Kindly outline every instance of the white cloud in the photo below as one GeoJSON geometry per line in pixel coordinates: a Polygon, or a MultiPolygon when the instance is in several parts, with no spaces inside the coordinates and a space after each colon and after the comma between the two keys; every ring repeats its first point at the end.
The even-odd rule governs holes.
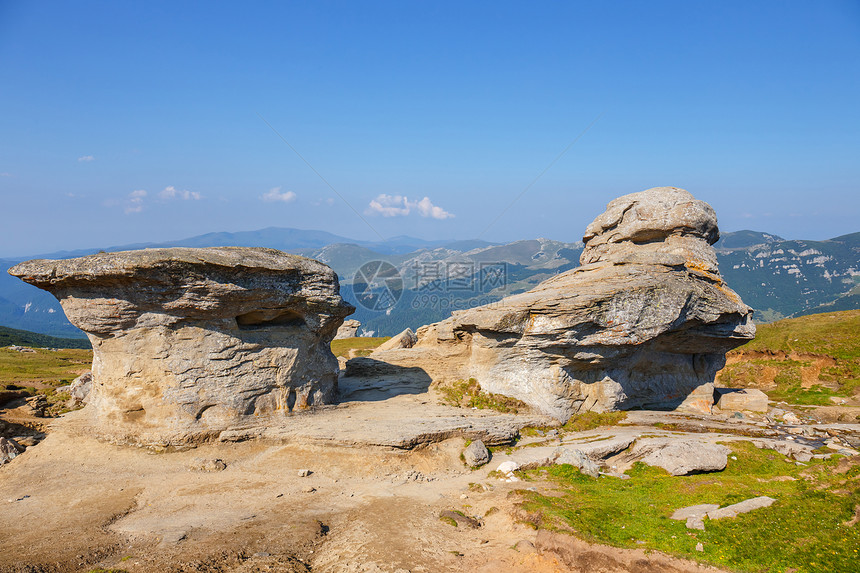
{"type": "Polygon", "coordinates": [[[0,172],[0,177],[12,177],[12,174],[8,172],[0,172]]]}
{"type": "Polygon", "coordinates": [[[80,157],[76,160],[79,162],[90,162],[95,160],[95,159],[93,155],[88,155],[80,157]]]}
{"type": "Polygon", "coordinates": [[[173,186],[168,186],[159,193],[159,197],[164,200],[176,199],[176,198],[184,200],[199,200],[203,197],[199,192],[195,192],[186,190],[178,190],[173,186]]]}
{"type": "Polygon", "coordinates": [[[385,217],[408,216],[412,211],[416,211],[421,217],[430,217],[440,220],[455,217],[452,213],[446,211],[442,208],[433,204],[429,197],[425,197],[418,201],[410,201],[406,196],[381,194],[370,202],[367,211],[368,214],[379,214],[385,217]]]}
{"type": "Polygon", "coordinates": [[[274,187],[260,197],[264,202],[276,202],[274,201],[290,202],[296,199],[296,194],[292,191],[281,192],[281,187],[274,187]]]}
{"type": "Polygon", "coordinates": [[[385,217],[405,216],[409,214],[410,208],[406,197],[398,195],[391,195],[381,194],[369,202],[368,213],[373,213],[380,214],[385,217]]]}
{"type": "Polygon", "coordinates": [[[141,212],[143,209],[143,203],[144,199],[147,195],[147,191],[141,189],[132,191],[128,196],[127,204],[124,211],[126,214],[137,213],[141,212]]]}
{"type": "Polygon", "coordinates": [[[415,205],[422,217],[431,217],[435,219],[441,219],[439,220],[455,217],[452,213],[445,211],[443,208],[433,205],[429,198],[425,196],[422,200],[418,201],[415,205]]]}

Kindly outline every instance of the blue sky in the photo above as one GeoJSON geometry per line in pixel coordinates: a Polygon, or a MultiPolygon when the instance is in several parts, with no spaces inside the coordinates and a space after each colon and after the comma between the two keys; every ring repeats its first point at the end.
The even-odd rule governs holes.
{"type": "Polygon", "coordinates": [[[681,186],[716,207],[722,230],[757,229],[792,238],[823,239],[860,229],[860,2],[364,2],[191,3],[0,1],[0,256],[176,239],[207,232],[251,230],[272,226],[320,229],[368,241],[403,234],[430,239],[471,238],[505,241],[541,236],[568,241],[579,240],[586,225],[616,196],[660,185],[681,186]],[[336,193],[270,128],[267,122],[335,189],[336,193]],[[577,140],[532,186],[527,187],[572,141],[577,140]]]}

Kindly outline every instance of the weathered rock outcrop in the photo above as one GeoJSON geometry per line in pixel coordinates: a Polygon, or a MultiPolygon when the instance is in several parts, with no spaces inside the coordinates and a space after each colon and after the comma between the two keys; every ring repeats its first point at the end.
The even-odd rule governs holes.
{"type": "Polygon", "coordinates": [[[334,339],[343,339],[356,337],[359,329],[361,325],[360,321],[354,319],[350,319],[344,321],[337,331],[334,339]]]}
{"type": "Polygon", "coordinates": [[[582,410],[604,411],[649,406],[687,407],[706,411],[713,403],[713,379],[725,362],[725,352],[755,337],[750,308],[722,281],[712,244],[720,237],[713,208],[683,190],[664,186],[618,198],[586,229],[580,267],[551,278],[531,290],[482,307],[456,312],[447,320],[420,328],[415,348],[375,352],[372,358],[404,366],[420,366],[435,380],[475,377],[485,391],[518,398],[543,412],[564,420],[582,410]]]}
{"type": "Polygon", "coordinates": [[[156,445],[178,444],[204,440],[236,427],[266,425],[273,416],[333,401],[337,391],[337,361],[328,347],[343,319],[354,309],[340,298],[337,274],[320,262],[270,249],[252,248],[171,248],[97,254],[77,259],[26,261],[8,272],[57,296],[69,320],[87,334],[94,348],[93,385],[85,412],[91,415],[95,433],[110,439],[156,445]]]}

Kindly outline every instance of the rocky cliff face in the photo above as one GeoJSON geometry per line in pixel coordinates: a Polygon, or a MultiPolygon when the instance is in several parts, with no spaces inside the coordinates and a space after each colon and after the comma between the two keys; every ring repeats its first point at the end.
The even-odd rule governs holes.
{"type": "Polygon", "coordinates": [[[270,249],[268,248],[172,248],[97,254],[76,259],[25,261],[8,272],[57,296],[70,322],[87,333],[94,347],[93,388],[87,408],[97,434],[119,441],[164,445],[187,443],[214,437],[224,430],[264,424],[269,417],[333,401],[337,392],[337,363],[328,346],[345,317],[354,310],[340,298],[337,276],[329,267],[316,261],[270,249]]]}
{"type": "Polygon", "coordinates": [[[419,329],[415,348],[375,352],[373,358],[401,365],[423,367],[434,380],[475,377],[484,390],[517,398],[562,421],[583,410],[603,411],[648,406],[709,409],[713,401],[713,376],[725,363],[725,352],[755,337],[750,308],[722,282],[712,244],[720,237],[713,208],[683,190],[664,186],[618,198],[586,229],[580,267],[553,277],[531,290],[482,307],[455,313],[451,318],[419,329]]]}

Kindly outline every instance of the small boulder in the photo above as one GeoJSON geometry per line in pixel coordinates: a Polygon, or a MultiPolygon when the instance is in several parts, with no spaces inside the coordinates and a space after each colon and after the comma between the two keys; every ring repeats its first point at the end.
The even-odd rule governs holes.
{"type": "Polygon", "coordinates": [[[489,462],[490,458],[490,454],[484,443],[480,440],[476,440],[471,443],[463,452],[464,459],[467,465],[473,468],[479,467],[489,462]]]}
{"type": "Polygon", "coordinates": [[[307,469],[299,469],[298,472],[298,477],[307,477],[313,473],[311,470],[307,469]]]}
{"type": "Polygon", "coordinates": [[[86,371],[75,379],[72,383],[69,392],[71,397],[70,400],[70,406],[75,407],[82,406],[88,402],[92,386],[93,376],[91,371],[86,371]]]}
{"type": "Polygon", "coordinates": [[[595,462],[591,460],[588,456],[578,449],[566,448],[559,448],[559,454],[556,460],[557,465],[569,464],[579,469],[580,473],[596,478],[599,477],[599,468],[595,462]]]}
{"type": "Polygon", "coordinates": [[[382,344],[375,350],[390,350],[408,348],[412,348],[417,341],[417,336],[409,327],[403,331],[382,344]]]}
{"type": "Polygon", "coordinates": [[[334,340],[343,339],[356,337],[357,332],[361,325],[360,321],[354,319],[344,320],[342,325],[338,329],[335,335],[334,340]]]}
{"type": "Polygon", "coordinates": [[[25,448],[21,446],[13,439],[8,439],[0,436],[0,466],[8,463],[18,455],[23,452],[25,448]]]}
{"type": "Polygon", "coordinates": [[[633,456],[647,465],[663,468],[672,475],[678,476],[701,472],[721,471],[726,468],[729,448],[716,444],[680,441],[675,439],[656,439],[637,443],[632,452],[633,456]]]}
{"type": "Polygon", "coordinates": [[[737,412],[746,411],[766,413],[768,410],[768,396],[760,390],[751,388],[743,389],[717,388],[715,392],[717,396],[715,405],[721,412],[737,412]]]}

